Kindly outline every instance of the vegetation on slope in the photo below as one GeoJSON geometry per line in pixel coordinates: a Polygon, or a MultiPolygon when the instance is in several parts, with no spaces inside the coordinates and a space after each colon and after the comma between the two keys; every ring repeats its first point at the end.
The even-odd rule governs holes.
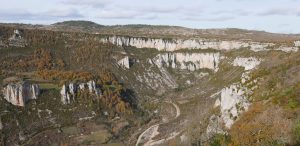
{"type": "MultiPolygon", "coordinates": [[[[100,144],[110,141],[115,141],[116,137],[125,133],[131,132],[129,128],[134,126],[141,121],[135,118],[144,113],[137,109],[136,102],[133,92],[126,88],[121,84],[110,70],[114,67],[111,56],[119,48],[108,44],[103,44],[98,41],[99,36],[81,33],[71,32],[67,33],[44,30],[39,30],[21,29],[21,36],[26,39],[27,47],[16,47],[6,46],[0,49],[0,79],[2,86],[5,80],[8,84],[12,79],[21,80],[25,80],[39,84],[41,88],[41,94],[37,100],[29,101],[24,108],[16,107],[10,104],[1,96],[0,104],[2,112],[0,122],[4,125],[1,136],[1,141],[5,146],[14,143],[28,145],[46,145],[50,143],[63,144],[63,142],[70,143],[73,135],[60,131],[65,127],[74,126],[79,129],[85,131],[85,138],[78,143],[74,143],[74,145],[96,140],[90,137],[92,132],[98,132],[92,128],[88,130],[77,126],[87,121],[95,123],[99,126],[104,125],[104,128],[110,135],[107,140],[101,142],[100,144]],[[101,88],[103,94],[97,98],[88,92],[83,92],[78,95],[75,102],[68,105],[62,105],[60,98],[60,91],[62,84],[73,82],[86,82],[94,79],[101,88]],[[48,139],[42,134],[53,136],[48,139]]],[[[13,34],[14,27],[0,27],[1,40],[7,45],[7,39],[13,34]]],[[[119,141],[128,137],[129,135],[117,139],[119,141]]],[[[76,134],[81,136],[82,131],[76,134]]]]}
{"type": "Polygon", "coordinates": [[[250,100],[253,102],[248,111],[241,115],[238,121],[232,127],[227,135],[216,135],[212,141],[212,145],[287,145],[299,145],[300,140],[299,140],[300,98],[300,76],[299,72],[300,66],[300,52],[287,54],[278,52],[271,52],[263,59],[267,60],[261,64],[259,68],[252,73],[250,81],[254,79],[258,79],[258,88],[254,90],[253,94],[250,96],[250,100]]]}

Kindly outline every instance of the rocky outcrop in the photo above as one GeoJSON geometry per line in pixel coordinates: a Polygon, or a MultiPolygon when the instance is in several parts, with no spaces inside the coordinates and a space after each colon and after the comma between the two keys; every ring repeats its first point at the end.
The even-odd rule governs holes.
{"type": "Polygon", "coordinates": [[[21,36],[21,32],[18,30],[14,30],[14,34],[8,39],[9,43],[9,46],[21,47],[25,47],[26,46],[26,42],[24,38],[21,36]]]}
{"type": "MultiPolygon", "coordinates": [[[[2,40],[0,40],[0,49],[1,49],[1,47],[4,47],[5,45],[2,40]]],[[[0,38],[1,39],[1,38],[0,38]]]]}
{"type": "Polygon", "coordinates": [[[129,69],[130,67],[129,57],[127,56],[126,56],[117,62],[119,66],[120,66],[126,69],[129,69]]]}
{"type": "Polygon", "coordinates": [[[247,72],[247,70],[251,70],[253,69],[258,65],[259,65],[261,61],[258,59],[253,57],[245,58],[238,57],[233,61],[233,65],[235,66],[239,66],[244,67],[247,72]]]}
{"type": "Polygon", "coordinates": [[[153,59],[151,64],[156,64],[159,68],[166,67],[170,67],[174,69],[178,69],[185,70],[193,71],[201,69],[210,69],[216,71],[218,70],[218,66],[220,59],[220,53],[162,53],[164,54],[159,54],[153,59]]]}
{"type": "Polygon", "coordinates": [[[23,83],[9,84],[3,89],[4,97],[6,100],[14,105],[19,106],[25,106],[25,103],[29,100],[33,99],[37,99],[39,95],[40,92],[39,87],[37,84],[32,84],[25,82],[21,82],[23,83]]]}
{"type": "Polygon", "coordinates": [[[248,108],[250,104],[246,97],[245,96],[246,91],[247,93],[247,89],[243,87],[239,84],[234,84],[230,86],[223,89],[222,88],[221,94],[221,98],[216,101],[215,106],[220,106],[221,113],[221,117],[224,123],[226,128],[230,128],[234,122],[238,117],[240,113],[246,111],[248,108]]]}
{"type": "MultiPolygon", "coordinates": [[[[248,108],[251,104],[248,98],[257,87],[256,85],[257,81],[256,79],[249,81],[250,77],[249,76],[250,72],[254,69],[259,65],[261,61],[260,60],[253,57],[246,58],[240,57],[238,57],[234,60],[233,65],[236,66],[241,66],[245,68],[245,72],[243,73],[241,78],[241,82],[235,83],[231,85],[228,87],[223,88],[220,92],[221,96],[215,101],[215,103],[214,107],[219,107],[220,109],[220,118],[216,118],[214,119],[219,120],[221,119],[227,129],[229,129],[238,118],[239,118],[240,114],[248,110],[248,108]],[[247,88],[250,87],[252,88],[247,88]]],[[[207,132],[207,133],[212,132],[210,127],[208,127],[207,132]]],[[[215,116],[214,114],[212,117],[215,116]]]]}
{"type": "Polygon", "coordinates": [[[209,118],[209,122],[206,130],[206,137],[213,137],[213,135],[217,133],[221,133],[223,134],[225,133],[222,126],[219,124],[222,123],[222,119],[219,117],[215,115],[213,115],[209,118]]]}
{"type": "Polygon", "coordinates": [[[95,81],[90,81],[86,83],[78,83],[80,84],[72,83],[63,85],[63,86],[60,92],[61,96],[61,102],[64,104],[68,104],[76,100],[77,93],[86,90],[92,95],[100,96],[102,93],[99,87],[98,88],[95,81]]]}
{"type": "Polygon", "coordinates": [[[221,40],[195,39],[167,39],[147,38],[135,37],[115,36],[108,36],[110,37],[103,38],[102,37],[101,42],[107,43],[108,42],[120,46],[132,46],[138,48],[154,48],[160,51],[173,51],[181,49],[206,49],[227,50],[243,48],[249,48],[254,51],[261,50],[265,49],[265,48],[270,46],[274,46],[274,44],[272,43],[263,43],[247,41],[225,41],[221,40]]]}
{"type": "Polygon", "coordinates": [[[1,131],[4,127],[2,123],[1,117],[0,119],[0,129],[1,131]]]}
{"type": "Polygon", "coordinates": [[[300,47],[300,41],[294,41],[294,46],[296,47],[300,47]]]}
{"type": "MultiPolygon", "coordinates": [[[[67,85],[63,85],[63,86],[60,92],[61,96],[61,100],[63,104],[71,103],[71,95],[72,95],[70,90],[67,85]]],[[[74,95],[75,97],[75,94],[74,95]]]]}
{"type": "Polygon", "coordinates": [[[289,47],[285,46],[281,46],[275,49],[276,50],[277,50],[285,52],[296,52],[300,49],[297,47],[289,47]]]}

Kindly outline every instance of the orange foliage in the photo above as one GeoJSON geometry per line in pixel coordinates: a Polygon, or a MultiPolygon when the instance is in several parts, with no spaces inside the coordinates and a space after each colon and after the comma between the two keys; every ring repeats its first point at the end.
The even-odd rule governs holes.
{"type": "Polygon", "coordinates": [[[290,140],[289,134],[291,131],[292,121],[286,117],[286,112],[279,107],[278,106],[274,106],[266,108],[266,105],[259,103],[255,103],[249,110],[248,112],[244,113],[241,117],[233,126],[230,131],[231,141],[231,145],[235,146],[242,145],[272,145],[281,143],[288,143],[290,140]]]}
{"type": "Polygon", "coordinates": [[[49,50],[46,50],[42,48],[38,49],[37,48],[34,52],[34,55],[33,56],[36,63],[37,67],[39,70],[44,69],[51,69],[53,66],[52,62],[52,58],[51,54],[49,50]]]}
{"type": "Polygon", "coordinates": [[[65,80],[72,81],[76,80],[83,81],[88,81],[94,78],[94,77],[91,73],[87,72],[83,72],[67,71],[49,70],[41,70],[37,72],[37,74],[38,76],[44,79],[51,80],[65,80]]]}
{"type": "MultiPolygon", "coordinates": [[[[37,72],[37,75],[42,78],[48,80],[56,80],[65,82],[66,81],[75,81],[86,82],[90,80],[98,79],[103,88],[102,91],[103,91],[103,95],[99,97],[100,101],[101,101],[100,104],[109,109],[113,109],[118,113],[131,113],[130,106],[130,104],[124,101],[121,94],[124,91],[123,86],[118,83],[117,80],[113,74],[108,72],[106,73],[102,73],[102,74],[98,76],[94,75],[91,73],[82,71],[80,72],[70,71],[48,70],[41,70],[37,72]]],[[[78,97],[79,97],[84,100],[91,99],[93,98],[86,98],[90,96],[90,92],[81,92],[83,93],[79,93],[78,97]]]]}

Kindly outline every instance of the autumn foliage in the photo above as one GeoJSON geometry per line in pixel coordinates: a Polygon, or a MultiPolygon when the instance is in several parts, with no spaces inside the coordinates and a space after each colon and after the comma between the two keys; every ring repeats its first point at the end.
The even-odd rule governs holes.
{"type": "Polygon", "coordinates": [[[278,106],[268,105],[271,107],[267,108],[263,103],[256,103],[234,124],[230,131],[231,141],[231,145],[237,146],[242,145],[284,145],[291,142],[291,138],[290,134],[292,130],[292,120],[290,118],[288,113],[278,106]]]}
{"type": "MultiPolygon", "coordinates": [[[[100,75],[95,75],[89,72],[81,71],[69,71],[49,70],[39,70],[41,71],[37,71],[37,76],[45,80],[54,81],[60,81],[61,85],[67,82],[86,82],[92,80],[96,80],[98,85],[101,85],[101,89],[103,93],[100,97],[96,97],[97,101],[99,101],[100,107],[106,108],[110,110],[112,110],[118,113],[131,113],[131,108],[129,102],[125,100],[123,95],[125,91],[122,85],[118,83],[117,79],[112,73],[107,71],[100,73],[100,75]]],[[[96,99],[94,98],[89,98],[94,95],[92,95],[88,92],[80,92],[78,96],[81,99],[85,100],[89,100],[96,99]]]]}

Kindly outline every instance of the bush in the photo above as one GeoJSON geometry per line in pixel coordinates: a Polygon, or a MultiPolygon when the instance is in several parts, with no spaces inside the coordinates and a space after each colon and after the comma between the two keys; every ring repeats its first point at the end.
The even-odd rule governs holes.
{"type": "Polygon", "coordinates": [[[300,121],[299,121],[295,122],[295,123],[293,127],[293,140],[295,145],[300,145],[300,121]]]}
{"type": "Polygon", "coordinates": [[[273,98],[273,103],[293,109],[294,109],[300,106],[299,101],[297,98],[299,96],[298,94],[298,90],[296,86],[294,86],[289,88],[288,88],[277,91],[273,93],[274,99],[273,98]]]}
{"type": "Polygon", "coordinates": [[[229,144],[231,140],[230,136],[228,135],[222,134],[218,134],[214,136],[210,142],[210,144],[208,145],[213,146],[225,146],[229,144]]]}

